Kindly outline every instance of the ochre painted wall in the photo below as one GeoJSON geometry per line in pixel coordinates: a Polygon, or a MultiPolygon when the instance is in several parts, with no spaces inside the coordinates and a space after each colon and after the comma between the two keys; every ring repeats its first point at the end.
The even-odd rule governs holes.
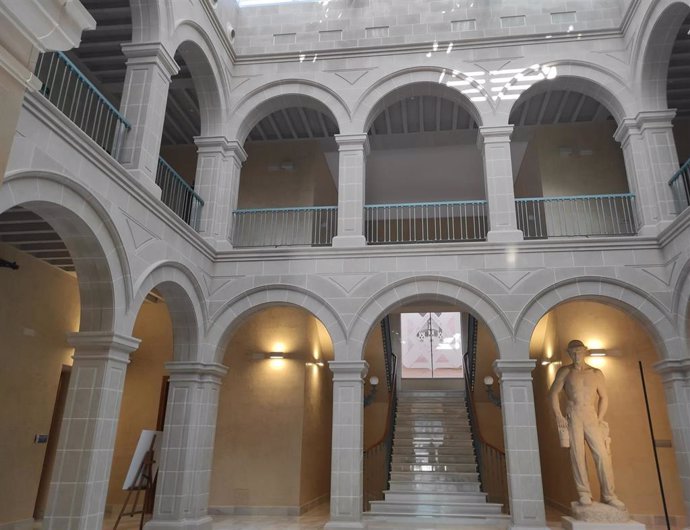
{"type": "Polygon", "coordinates": [[[368,373],[365,378],[366,382],[364,387],[365,395],[371,390],[369,379],[373,376],[379,377],[379,383],[374,401],[364,409],[364,450],[368,449],[373,445],[380,442],[385,433],[387,421],[389,402],[389,396],[385,380],[385,365],[381,327],[377,324],[371,331],[366,342],[364,353],[364,358],[369,365],[368,373]]]}
{"type": "Polygon", "coordinates": [[[486,376],[490,375],[495,379],[494,391],[499,394],[499,387],[496,375],[493,371],[492,365],[494,360],[498,358],[498,352],[496,344],[487,326],[479,321],[477,340],[477,358],[475,386],[474,395],[481,433],[486,442],[502,450],[504,449],[503,429],[501,409],[489,401],[483,381],[486,376]]]}
{"type": "Polygon", "coordinates": [[[332,346],[323,344],[312,316],[300,309],[285,307],[271,307],[254,314],[237,329],[228,345],[224,362],[230,369],[221,387],[211,484],[210,506],[218,508],[253,507],[280,507],[295,510],[307,502],[328,494],[330,485],[330,444],[332,399],[331,395],[332,379],[326,361],[332,358],[332,346]],[[323,346],[319,355],[326,363],[324,367],[305,366],[305,361],[313,359],[317,342],[323,346]],[[288,357],[281,361],[254,358],[254,354],[264,354],[273,351],[285,351],[288,357]],[[303,466],[302,459],[314,460],[303,466]]]}
{"type": "Polygon", "coordinates": [[[33,443],[34,435],[49,432],[62,365],[71,365],[73,349],[66,343],[66,334],[77,330],[79,323],[79,296],[76,277],[60,270],[4,244],[0,244],[0,256],[10,261],[17,261],[20,270],[0,269],[0,350],[3,364],[0,376],[0,422],[3,431],[0,437],[0,524],[32,518],[42,469],[46,446],[33,443]]]}
{"type": "Polygon", "coordinates": [[[248,157],[242,168],[239,191],[238,208],[255,208],[305,206],[333,206],[337,204],[337,190],[319,143],[313,139],[296,141],[249,143],[245,145],[248,157]],[[294,170],[281,169],[281,164],[293,164],[294,170]]]}

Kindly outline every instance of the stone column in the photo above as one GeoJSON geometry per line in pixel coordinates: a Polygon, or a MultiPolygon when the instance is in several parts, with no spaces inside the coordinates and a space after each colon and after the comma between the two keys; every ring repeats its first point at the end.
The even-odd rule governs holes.
{"type": "Polygon", "coordinates": [[[145,529],[168,530],[178,529],[191,530],[211,530],[212,521],[207,512],[219,393],[222,378],[228,371],[223,365],[192,362],[172,362],[166,364],[170,377],[165,423],[153,519],[146,524],[145,529]]]}
{"type": "Polygon", "coordinates": [[[668,225],[677,213],[673,196],[668,181],[679,168],[679,163],[673,135],[672,121],[675,115],[675,110],[641,112],[634,118],[623,118],[613,137],[621,143],[630,190],[636,197],[640,229],[642,235],[655,235],[668,225]]]}
{"type": "Polygon", "coordinates": [[[137,348],[140,341],[132,337],[102,332],[82,332],[69,335],[68,342],[75,347],[74,359],[63,418],[43,528],[47,530],[93,530],[102,526],[118,420],[129,354],[137,348]]]}
{"type": "Polygon", "coordinates": [[[325,529],[348,529],[365,528],[362,519],[363,487],[363,379],[368,369],[368,364],[364,361],[330,361],[329,366],[333,374],[333,417],[330,520],[326,525],[325,529]]]}
{"type": "Polygon", "coordinates": [[[367,134],[342,134],[334,136],[339,147],[338,205],[338,221],[337,236],[333,238],[332,247],[347,247],[366,246],[366,241],[364,234],[364,208],[365,192],[366,158],[370,151],[369,143],[367,134]]]}
{"type": "Polygon", "coordinates": [[[155,196],[160,197],[161,191],[155,184],[159,156],[170,81],[171,77],[179,71],[179,67],[165,47],[160,43],[145,43],[141,44],[123,44],[122,49],[127,59],[127,68],[121,107],[121,111],[131,126],[125,137],[123,147],[119,158],[123,165],[133,173],[155,196]]]}
{"type": "Polygon", "coordinates": [[[523,233],[517,228],[517,224],[510,138],[513,131],[513,125],[479,128],[478,145],[483,154],[486,196],[488,205],[489,230],[487,237],[487,241],[506,242],[523,240],[523,233]]]}
{"type": "Polygon", "coordinates": [[[493,365],[494,371],[499,375],[500,379],[507,475],[511,518],[511,529],[533,529],[537,528],[546,530],[545,513],[539,452],[533,389],[531,373],[535,365],[535,360],[509,360],[497,359],[493,365]]]}
{"type": "Polygon", "coordinates": [[[201,212],[200,235],[213,242],[218,249],[229,248],[232,238],[233,212],[237,206],[240,177],[242,165],[247,158],[247,154],[240,143],[236,141],[230,141],[223,137],[198,137],[194,139],[198,149],[198,156],[195,188],[204,201],[201,212]]]}
{"type": "Polygon", "coordinates": [[[678,466],[678,471],[682,487],[686,516],[690,522],[690,359],[673,359],[662,361],[656,364],[655,368],[662,378],[664,386],[670,424],[672,429],[673,445],[678,466]]]}

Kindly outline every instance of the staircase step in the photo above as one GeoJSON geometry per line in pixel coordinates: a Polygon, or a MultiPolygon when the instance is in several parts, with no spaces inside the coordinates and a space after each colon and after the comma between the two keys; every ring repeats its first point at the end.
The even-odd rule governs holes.
{"type": "Polygon", "coordinates": [[[479,480],[478,473],[474,472],[435,472],[413,471],[391,471],[390,481],[430,481],[435,480],[441,482],[475,482],[479,480]]]}
{"type": "Polygon", "coordinates": [[[395,464],[471,464],[475,465],[475,458],[473,452],[467,452],[467,454],[449,455],[416,455],[412,454],[408,455],[402,454],[394,454],[392,458],[392,463],[395,464]]]}
{"type": "Polygon", "coordinates": [[[440,530],[444,529],[453,530],[460,528],[464,530],[507,530],[510,525],[510,518],[502,515],[489,517],[442,515],[444,516],[391,514],[373,514],[366,512],[363,517],[369,529],[374,530],[389,530],[393,527],[397,530],[416,530],[433,528],[440,530]]]}
{"type": "Polygon", "coordinates": [[[379,513],[384,512],[388,513],[409,514],[444,515],[479,515],[483,516],[496,515],[500,515],[502,506],[498,504],[480,503],[446,503],[432,502],[418,503],[396,502],[385,500],[387,501],[372,501],[370,504],[372,513],[379,513]]]}
{"type": "Polygon", "coordinates": [[[396,480],[389,483],[389,491],[394,492],[408,492],[431,493],[449,492],[452,493],[481,493],[480,482],[450,482],[428,481],[410,481],[396,480]]]}
{"type": "Polygon", "coordinates": [[[466,492],[438,492],[402,491],[404,492],[387,490],[383,492],[385,496],[385,500],[393,502],[422,503],[428,502],[459,503],[486,503],[487,494],[482,492],[476,492],[472,491],[466,492]]]}
{"type": "Polygon", "coordinates": [[[395,430],[395,435],[424,434],[443,434],[464,435],[469,435],[471,432],[468,426],[463,427],[455,426],[452,428],[441,426],[411,426],[409,427],[396,425],[395,430]]]}
{"type": "Polygon", "coordinates": [[[469,473],[476,472],[477,469],[475,463],[453,464],[427,464],[405,463],[393,463],[392,466],[391,471],[398,472],[452,472],[469,473]]]}

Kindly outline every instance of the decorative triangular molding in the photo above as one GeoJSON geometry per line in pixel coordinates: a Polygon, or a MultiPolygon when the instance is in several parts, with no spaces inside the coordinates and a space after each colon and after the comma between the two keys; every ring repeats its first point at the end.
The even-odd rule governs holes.
{"type": "Polygon", "coordinates": [[[160,240],[161,238],[138,221],[129,216],[128,214],[123,211],[135,249],[138,250],[152,240],[160,240]]]}
{"type": "Polygon", "coordinates": [[[488,275],[495,279],[505,287],[509,292],[521,281],[530,274],[534,270],[518,270],[512,269],[510,270],[501,270],[485,271],[488,275]]]}
{"type": "Polygon", "coordinates": [[[368,73],[372,70],[377,69],[372,67],[373,68],[360,68],[348,69],[330,70],[326,70],[332,73],[346,81],[348,84],[353,85],[356,83],[368,73]]]}
{"type": "Polygon", "coordinates": [[[655,278],[668,287],[670,286],[674,271],[680,254],[678,254],[663,264],[656,264],[636,265],[630,266],[639,269],[655,278]]]}
{"type": "Polygon", "coordinates": [[[212,277],[206,273],[203,273],[203,282],[207,292],[210,297],[221,289],[235,280],[243,276],[230,276],[212,277]]]}
{"type": "Polygon", "coordinates": [[[256,75],[235,76],[231,76],[230,83],[230,87],[232,91],[236,90],[239,87],[251,79],[257,77],[261,77],[261,73],[256,75]]]}
{"type": "Polygon", "coordinates": [[[340,275],[334,276],[329,276],[328,279],[340,287],[346,294],[350,294],[354,289],[370,276],[369,274],[344,274],[340,275]]]}

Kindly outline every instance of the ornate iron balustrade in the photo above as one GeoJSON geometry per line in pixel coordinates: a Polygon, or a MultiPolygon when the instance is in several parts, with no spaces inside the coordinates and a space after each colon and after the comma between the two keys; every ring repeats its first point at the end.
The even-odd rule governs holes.
{"type": "Polygon", "coordinates": [[[200,227],[201,211],[204,204],[203,200],[194,190],[163,158],[159,158],[155,182],[162,189],[161,199],[168,207],[190,226],[198,231],[200,227]]]}
{"type": "Polygon", "coordinates": [[[309,207],[275,208],[253,209],[239,209],[234,211],[233,245],[235,248],[248,247],[310,246],[329,246],[336,232],[337,226],[337,206],[315,206],[309,207]]]}

